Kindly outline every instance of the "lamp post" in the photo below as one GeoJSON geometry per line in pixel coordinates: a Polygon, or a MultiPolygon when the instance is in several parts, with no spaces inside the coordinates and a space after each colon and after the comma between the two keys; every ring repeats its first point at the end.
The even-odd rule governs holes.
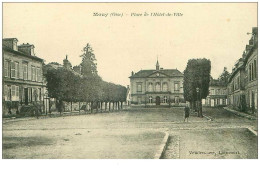
{"type": "Polygon", "coordinates": [[[46,101],[45,106],[45,110],[46,116],[48,111],[47,108],[48,110],[47,104],[48,96],[48,92],[47,89],[44,95],[44,99],[46,100],[45,103],[46,101]]]}
{"type": "Polygon", "coordinates": [[[199,94],[200,90],[197,86],[196,90],[197,94],[197,114],[199,118],[199,94]]]}

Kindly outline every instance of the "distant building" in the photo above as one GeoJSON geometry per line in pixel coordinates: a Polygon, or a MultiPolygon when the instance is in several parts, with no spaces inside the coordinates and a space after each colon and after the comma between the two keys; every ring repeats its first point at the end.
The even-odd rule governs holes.
{"type": "Polygon", "coordinates": [[[160,68],[158,60],[156,64],[156,69],[146,70],[140,70],[139,72],[135,73],[132,72],[132,75],[129,77],[130,79],[131,105],[137,104],[139,105],[143,104],[144,105],[172,105],[176,104],[177,106],[180,102],[184,102],[183,89],[183,74],[179,70],[175,69],[166,69],[160,68]]]}
{"type": "Polygon", "coordinates": [[[211,79],[209,87],[209,94],[204,101],[203,105],[213,107],[220,106],[226,106],[227,104],[227,85],[223,82],[219,80],[213,79],[211,79]]]}
{"type": "Polygon", "coordinates": [[[19,113],[24,110],[25,111],[29,111],[32,105],[36,103],[38,104],[42,112],[45,110],[46,104],[44,101],[44,97],[46,92],[46,83],[43,77],[43,68],[44,60],[34,55],[34,45],[28,44],[17,45],[18,40],[15,38],[6,38],[2,40],[3,62],[3,115],[14,114],[19,113]]]}

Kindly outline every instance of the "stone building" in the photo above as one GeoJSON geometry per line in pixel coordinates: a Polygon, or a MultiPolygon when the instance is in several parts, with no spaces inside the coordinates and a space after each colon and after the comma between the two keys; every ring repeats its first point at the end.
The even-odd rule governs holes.
{"type": "Polygon", "coordinates": [[[245,92],[246,98],[247,110],[252,112],[253,113],[257,112],[258,100],[258,31],[257,27],[254,27],[252,30],[252,36],[249,42],[249,45],[247,45],[246,50],[246,54],[244,63],[245,67],[246,79],[245,92]]]}
{"type": "Polygon", "coordinates": [[[34,45],[28,44],[17,45],[18,40],[15,38],[5,38],[2,41],[3,76],[2,74],[3,82],[3,115],[13,114],[20,113],[28,113],[34,108],[30,108],[36,103],[40,106],[40,111],[44,112],[46,103],[44,102],[44,98],[46,91],[46,83],[43,77],[43,64],[44,60],[34,55],[34,45]]]}
{"type": "Polygon", "coordinates": [[[221,106],[226,106],[227,104],[227,85],[223,82],[217,79],[211,79],[209,87],[209,94],[206,98],[203,103],[206,106],[214,107],[221,106]]]}
{"type": "Polygon", "coordinates": [[[245,50],[243,53],[242,58],[239,59],[236,63],[232,71],[231,75],[229,79],[228,88],[228,105],[232,108],[242,111],[247,111],[256,112],[257,108],[257,89],[258,83],[257,76],[258,70],[257,72],[258,55],[257,57],[258,42],[257,37],[258,39],[257,27],[252,28],[252,36],[250,40],[248,46],[247,44],[245,50]]]}
{"type": "Polygon", "coordinates": [[[132,75],[128,78],[130,78],[131,102],[131,106],[136,104],[141,105],[141,104],[146,105],[178,105],[184,101],[183,90],[183,74],[179,70],[175,69],[166,69],[160,68],[158,60],[156,64],[156,69],[146,70],[140,70],[139,72],[135,73],[132,72],[132,75]]]}
{"type": "Polygon", "coordinates": [[[242,102],[244,98],[245,84],[245,71],[244,62],[244,58],[240,58],[236,63],[233,69],[229,79],[228,86],[228,90],[227,94],[228,98],[228,105],[233,108],[239,110],[243,109],[242,108],[242,102]]]}

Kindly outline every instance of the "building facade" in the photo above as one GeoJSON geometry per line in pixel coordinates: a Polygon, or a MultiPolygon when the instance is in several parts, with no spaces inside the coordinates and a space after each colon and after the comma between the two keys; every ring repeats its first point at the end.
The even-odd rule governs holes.
{"type": "Polygon", "coordinates": [[[228,86],[228,105],[234,109],[241,110],[245,107],[241,107],[243,106],[243,99],[245,99],[245,73],[244,62],[244,58],[241,58],[236,62],[235,66],[232,71],[231,75],[229,79],[228,86]]]}
{"type": "Polygon", "coordinates": [[[179,105],[180,103],[184,103],[183,88],[183,74],[179,70],[175,69],[166,69],[160,68],[158,60],[156,64],[156,69],[152,70],[140,70],[139,72],[135,73],[132,72],[132,75],[128,78],[130,78],[131,104],[132,105],[179,105]]]}
{"type": "Polygon", "coordinates": [[[246,100],[247,110],[253,112],[251,113],[256,113],[258,108],[257,109],[258,103],[258,31],[256,27],[252,29],[252,36],[249,42],[249,45],[247,45],[247,53],[245,59],[244,66],[245,64],[246,83],[245,88],[246,100]]]}
{"type": "Polygon", "coordinates": [[[2,46],[3,72],[3,115],[14,114],[19,114],[23,111],[28,111],[33,108],[30,106],[37,104],[39,107],[41,112],[44,112],[45,108],[48,105],[44,102],[44,98],[46,91],[46,83],[43,77],[43,59],[42,59],[34,55],[34,45],[27,44],[17,45],[18,40],[15,38],[8,38],[3,40],[2,46]]]}
{"type": "Polygon", "coordinates": [[[209,87],[209,94],[206,98],[203,103],[206,106],[214,107],[221,106],[226,106],[227,104],[227,87],[224,83],[219,80],[211,79],[209,87]]]}
{"type": "Polygon", "coordinates": [[[240,111],[256,113],[257,111],[258,98],[257,97],[258,91],[257,93],[258,82],[257,78],[258,68],[257,64],[258,62],[257,49],[258,51],[258,42],[257,37],[258,39],[257,27],[252,28],[252,36],[250,40],[248,46],[247,44],[245,50],[243,53],[242,58],[239,59],[236,63],[232,71],[228,84],[228,105],[232,108],[240,111]]]}

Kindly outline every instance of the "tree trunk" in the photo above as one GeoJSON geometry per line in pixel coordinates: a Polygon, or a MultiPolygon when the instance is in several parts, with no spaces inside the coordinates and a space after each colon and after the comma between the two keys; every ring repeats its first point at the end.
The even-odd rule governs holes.
{"type": "Polygon", "coordinates": [[[71,113],[72,111],[72,100],[71,102],[71,113]]]}
{"type": "Polygon", "coordinates": [[[114,101],[113,103],[113,111],[114,109],[114,101]]]}
{"type": "Polygon", "coordinates": [[[101,102],[101,109],[100,107],[101,111],[102,113],[103,103],[104,102],[101,102]]]}
{"type": "Polygon", "coordinates": [[[93,113],[93,102],[92,100],[90,105],[91,107],[90,106],[91,109],[91,113],[93,113]]]}
{"type": "Polygon", "coordinates": [[[123,109],[123,102],[121,102],[121,109],[123,109]]]}
{"type": "Polygon", "coordinates": [[[79,114],[80,112],[80,108],[81,110],[80,105],[80,100],[79,103],[79,114]]]}
{"type": "Polygon", "coordinates": [[[105,111],[107,111],[107,102],[105,102],[105,111]]]}
{"type": "Polygon", "coordinates": [[[87,113],[88,107],[87,109],[88,103],[87,101],[86,103],[85,114],[87,113]]]}
{"type": "Polygon", "coordinates": [[[111,109],[111,102],[109,100],[109,112],[111,109]]]}
{"type": "Polygon", "coordinates": [[[202,100],[200,100],[199,105],[200,118],[201,117],[203,117],[202,110],[202,100]]]}
{"type": "Polygon", "coordinates": [[[99,103],[98,101],[96,104],[96,113],[98,113],[99,103]]]}

